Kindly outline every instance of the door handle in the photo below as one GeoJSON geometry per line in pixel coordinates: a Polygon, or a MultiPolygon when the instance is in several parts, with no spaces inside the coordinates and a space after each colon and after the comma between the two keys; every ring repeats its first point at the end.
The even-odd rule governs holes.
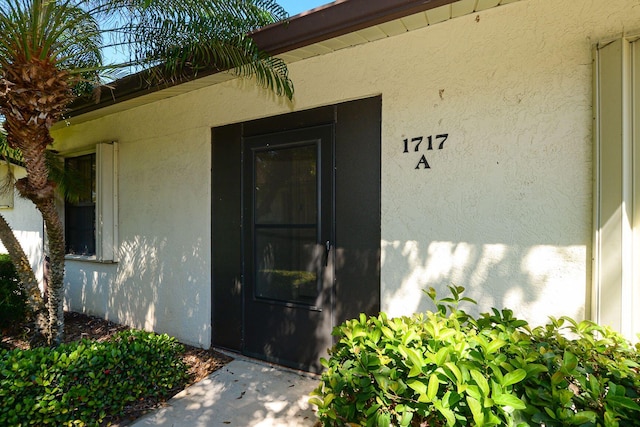
{"type": "Polygon", "coordinates": [[[331,248],[331,244],[329,240],[328,239],[325,243],[325,249],[324,266],[327,267],[328,263],[329,256],[331,248]]]}

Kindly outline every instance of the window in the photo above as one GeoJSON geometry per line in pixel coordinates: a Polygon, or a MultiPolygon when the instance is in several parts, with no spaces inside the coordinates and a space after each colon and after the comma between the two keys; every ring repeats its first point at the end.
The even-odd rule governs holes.
{"type": "Polygon", "coordinates": [[[65,206],[65,228],[66,254],[89,256],[95,255],[96,241],[95,227],[96,199],[96,154],[90,154],[66,159],[64,168],[71,173],[75,182],[74,187],[78,200],[66,201],[65,206]]]}
{"type": "Polygon", "coordinates": [[[595,148],[594,163],[595,184],[594,193],[595,213],[594,217],[593,278],[592,310],[594,319],[599,323],[612,326],[630,339],[640,332],[640,239],[640,39],[622,38],[609,43],[602,43],[595,48],[594,131],[595,148]]]}
{"type": "Polygon", "coordinates": [[[117,261],[117,242],[118,232],[117,215],[118,211],[117,196],[117,143],[104,143],[97,144],[95,153],[72,157],[68,157],[65,161],[65,167],[75,172],[77,182],[75,191],[78,197],[74,200],[65,202],[65,226],[66,254],[87,257],[105,262],[117,261]]]}

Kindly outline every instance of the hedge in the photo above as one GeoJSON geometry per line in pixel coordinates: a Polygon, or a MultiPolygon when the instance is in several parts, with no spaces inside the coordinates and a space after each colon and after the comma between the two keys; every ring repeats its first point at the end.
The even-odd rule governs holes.
{"type": "Polygon", "coordinates": [[[640,359],[638,349],[612,330],[589,321],[578,322],[568,317],[552,319],[544,326],[531,328],[526,321],[515,318],[510,309],[498,310],[474,318],[457,307],[462,301],[475,302],[461,296],[465,288],[452,286],[450,297],[438,300],[432,288],[428,293],[437,311],[390,319],[384,313],[374,317],[365,316],[345,322],[333,332],[339,339],[330,352],[330,358],[321,360],[326,369],[317,388],[312,394],[311,402],[318,406],[318,417],[324,426],[512,426],[572,426],[595,427],[640,426],[640,359]]]}
{"type": "Polygon", "coordinates": [[[183,347],[169,336],[133,330],[116,333],[110,340],[103,342],[84,340],[62,345],[56,348],[36,348],[29,350],[0,350],[0,425],[20,427],[30,425],[47,426],[100,426],[108,416],[121,415],[126,405],[146,396],[166,396],[171,390],[185,383],[187,376],[187,369],[181,358],[183,347]]]}

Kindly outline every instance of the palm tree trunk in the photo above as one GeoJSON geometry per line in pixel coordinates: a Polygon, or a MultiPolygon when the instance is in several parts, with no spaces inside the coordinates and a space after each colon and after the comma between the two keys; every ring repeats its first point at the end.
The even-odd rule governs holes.
{"type": "Polygon", "coordinates": [[[36,278],[27,256],[12,230],[10,226],[2,215],[0,215],[0,239],[7,250],[12,262],[15,267],[22,287],[26,293],[27,297],[27,305],[30,312],[34,317],[40,333],[44,333],[43,329],[44,325],[41,318],[43,314],[44,306],[44,301],[36,278]]]}
{"type": "MultiPolygon", "coordinates": [[[[20,131],[23,140],[38,142],[20,147],[22,152],[27,176],[16,182],[16,188],[22,196],[32,201],[43,216],[48,242],[50,262],[50,279],[47,284],[47,297],[48,325],[46,336],[49,345],[61,345],[64,333],[64,310],[63,306],[64,294],[65,244],[64,229],[55,204],[55,184],[48,179],[48,169],[46,165],[46,147],[52,140],[48,128],[44,126],[34,126],[29,123],[23,123],[20,131]]],[[[8,137],[9,142],[13,135],[9,132],[8,137]]]]}
{"type": "Polygon", "coordinates": [[[42,214],[45,224],[48,241],[50,262],[50,276],[47,288],[47,301],[48,319],[49,321],[47,338],[50,345],[57,345],[61,344],[64,334],[64,281],[65,259],[65,246],[64,229],[55,205],[55,199],[51,198],[43,201],[38,207],[42,214]]]}

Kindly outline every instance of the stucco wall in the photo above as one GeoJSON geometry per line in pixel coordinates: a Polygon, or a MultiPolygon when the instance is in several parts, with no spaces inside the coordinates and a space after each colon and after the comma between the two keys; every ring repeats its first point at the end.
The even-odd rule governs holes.
{"type": "Polygon", "coordinates": [[[246,81],[233,81],[56,131],[56,148],[62,151],[106,140],[120,141],[120,262],[112,266],[70,261],[67,271],[67,296],[70,307],[176,335],[185,342],[210,345],[210,127],[374,95],[382,94],[382,309],[395,316],[431,307],[421,290],[432,285],[440,290],[453,283],[467,287],[469,296],[478,300],[480,310],[507,305],[536,324],[550,315],[585,317],[590,283],[592,211],[592,44],[640,28],[640,10],[637,0],[524,0],[412,32],[291,64],[290,71],[297,90],[293,104],[277,99],[246,81]],[[448,133],[443,149],[426,150],[426,140],[417,152],[403,153],[403,139],[448,133]],[[431,169],[415,169],[423,153],[431,169]]]}
{"type": "MultiPolygon", "coordinates": [[[[43,224],[42,217],[31,201],[21,198],[14,189],[13,202],[13,208],[0,208],[0,215],[2,215],[12,228],[25,253],[29,259],[37,279],[42,284],[44,266],[43,261],[43,224]]],[[[13,166],[13,172],[17,180],[24,177],[26,173],[25,169],[17,166],[13,166]]],[[[6,172],[6,165],[2,165],[0,169],[0,179],[3,179],[6,172]]],[[[7,253],[6,249],[0,241],[0,253],[7,253]]]]}

